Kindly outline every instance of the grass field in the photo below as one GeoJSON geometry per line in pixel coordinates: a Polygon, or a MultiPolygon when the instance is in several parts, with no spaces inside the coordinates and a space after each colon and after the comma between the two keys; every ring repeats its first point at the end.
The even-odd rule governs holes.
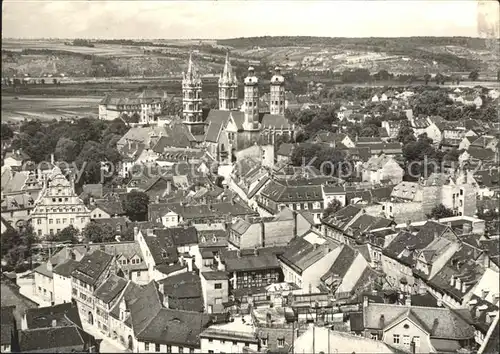
{"type": "Polygon", "coordinates": [[[85,116],[97,117],[98,113],[98,104],[102,97],[50,97],[8,96],[2,95],[1,102],[1,121],[17,121],[26,119],[39,119],[44,120],[78,118],[85,116]]]}

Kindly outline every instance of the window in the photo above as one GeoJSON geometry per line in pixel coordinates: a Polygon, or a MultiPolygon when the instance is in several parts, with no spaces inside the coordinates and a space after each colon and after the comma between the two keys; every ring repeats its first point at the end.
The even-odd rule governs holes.
{"type": "Polygon", "coordinates": [[[237,345],[239,343],[237,341],[233,341],[233,345],[237,345]]]}
{"type": "Polygon", "coordinates": [[[222,298],[215,298],[215,304],[218,305],[222,305],[222,298]]]}
{"type": "Polygon", "coordinates": [[[408,335],[404,335],[403,338],[403,345],[408,346],[410,345],[410,336],[408,335]]]}
{"type": "Polygon", "coordinates": [[[74,222],[74,218],[71,218],[70,220],[70,224],[73,224],[74,222]]]}
{"type": "Polygon", "coordinates": [[[37,219],[37,223],[38,225],[42,224],[42,219],[37,219]]]}
{"type": "Polygon", "coordinates": [[[371,334],[371,339],[374,340],[378,340],[378,335],[374,333],[371,334]]]}
{"type": "Polygon", "coordinates": [[[66,224],[67,220],[66,218],[63,218],[63,224],[66,224]]]}
{"type": "Polygon", "coordinates": [[[211,338],[209,338],[208,341],[209,343],[213,343],[213,339],[211,338]]]}
{"type": "Polygon", "coordinates": [[[285,339],[283,338],[278,338],[277,341],[277,346],[280,347],[284,347],[285,343],[285,339]]]}
{"type": "Polygon", "coordinates": [[[208,350],[208,352],[209,354],[213,354],[215,352],[212,350],[208,350]]]}
{"type": "Polygon", "coordinates": [[[415,342],[415,347],[419,347],[420,345],[420,340],[419,336],[414,336],[413,339],[414,344],[415,342]]]}
{"type": "Polygon", "coordinates": [[[145,342],[144,344],[145,348],[145,351],[149,351],[149,342],[145,342]]]}
{"type": "Polygon", "coordinates": [[[262,338],[261,341],[262,346],[267,346],[268,341],[267,338],[262,338]]]}
{"type": "Polygon", "coordinates": [[[160,344],[155,344],[155,350],[156,352],[160,352],[160,344]]]}
{"type": "Polygon", "coordinates": [[[56,224],[60,224],[60,219],[56,219],[56,224]]]}
{"type": "Polygon", "coordinates": [[[217,289],[222,289],[222,283],[215,283],[214,288],[217,289]]]}
{"type": "Polygon", "coordinates": [[[400,338],[399,334],[394,334],[393,337],[393,343],[395,344],[399,344],[400,342],[400,338]]]}
{"type": "Polygon", "coordinates": [[[49,219],[49,224],[53,224],[53,219],[49,219]]]}

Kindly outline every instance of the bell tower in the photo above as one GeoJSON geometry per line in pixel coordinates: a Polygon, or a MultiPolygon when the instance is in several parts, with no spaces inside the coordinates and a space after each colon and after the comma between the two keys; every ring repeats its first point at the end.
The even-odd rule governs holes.
{"type": "Polygon", "coordinates": [[[201,96],[202,88],[202,82],[201,77],[193,63],[192,58],[192,54],[190,54],[189,59],[187,72],[183,74],[182,84],[183,98],[183,122],[193,134],[202,134],[204,123],[202,119],[202,100],[201,96]]]}
{"type": "Polygon", "coordinates": [[[218,85],[219,87],[219,110],[228,111],[237,110],[237,98],[238,84],[237,79],[233,72],[229,57],[229,52],[227,52],[225,64],[223,72],[220,77],[218,85]]]}
{"type": "Polygon", "coordinates": [[[255,76],[253,67],[249,67],[247,76],[244,80],[244,116],[243,131],[256,131],[260,130],[259,117],[259,97],[258,78],[255,76]]]}
{"type": "Polygon", "coordinates": [[[271,78],[270,87],[270,113],[276,115],[285,115],[285,80],[281,73],[281,69],[278,67],[276,67],[274,76],[271,78]]]}

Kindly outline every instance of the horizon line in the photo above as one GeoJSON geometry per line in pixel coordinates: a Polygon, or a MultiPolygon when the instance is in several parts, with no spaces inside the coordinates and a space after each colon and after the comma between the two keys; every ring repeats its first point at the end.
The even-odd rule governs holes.
{"type": "Polygon", "coordinates": [[[77,39],[100,40],[134,40],[138,41],[155,40],[178,40],[176,41],[196,40],[200,41],[205,40],[233,40],[240,39],[263,38],[281,38],[285,37],[292,38],[311,38],[334,39],[386,39],[409,38],[460,38],[483,39],[488,39],[480,36],[435,36],[427,35],[429,36],[420,36],[416,35],[412,36],[352,36],[348,37],[344,36],[321,36],[299,35],[267,35],[265,36],[228,37],[224,38],[171,38],[127,37],[88,37],[84,36],[76,37],[17,37],[2,37],[2,39],[31,40],[44,40],[51,39],[49,40],[77,39]]]}

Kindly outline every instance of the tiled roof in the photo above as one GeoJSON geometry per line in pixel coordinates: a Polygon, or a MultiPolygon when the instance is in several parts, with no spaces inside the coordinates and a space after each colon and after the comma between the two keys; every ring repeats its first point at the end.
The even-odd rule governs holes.
{"type": "Polygon", "coordinates": [[[227,238],[229,233],[224,229],[202,230],[198,229],[198,243],[200,248],[205,247],[226,247],[228,244],[227,238]]]}
{"type": "Polygon", "coordinates": [[[253,215],[257,213],[251,209],[237,202],[232,203],[230,202],[221,202],[217,203],[196,205],[183,205],[179,203],[155,204],[164,206],[158,208],[165,208],[165,210],[170,210],[182,216],[186,220],[201,218],[220,218],[224,216],[253,215]]]}
{"type": "Polygon", "coordinates": [[[416,262],[415,258],[415,252],[424,248],[434,240],[434,234],[430,233],[423,233],[419,236],[409,232],[401,231],[398,234],[383,251],[383,253],[394,259],[396,259],[400,262],[409,266],[410,266],[416,262]]]}
{"type": "Polygon", "coordinates": [[[383,154],[376,156],[372,156],[367,162],[363,164],[363,168],[369,170],[375,171],[378,170],[382,168],[388,163],[395,160],[390,156],[388,156],[384,154],[383,154]]]}
{"type": "Polygon", "coordinates": [[[348,245],[344,244],[340,252],[334,262],[330,268],[321,278],[322,281],[328,281],[328,278],[332,277],[333,278],[342,280],[349,269],[351,265],[354,261],[357,255],[356,251],[348,245]]]}
{"type": "Polygon", "coordinates": [[[326,241],[321,244],[313,244],[309,242],[302,237],[296,237],[290,241],[283,254],[279,256],[279,259],[292,268],[300,274],[321,259],[328,253],[337,247],[338,244],[324,240],[326,241]]]}
{"type": "Polygon", "coordinates": [[[65,277],[71,277],[71,274],[74,269],[78,266],[79,262],[75,260],[71,259],[67,259],[53,268],[53,273],[55,273],[65,277]]]}
{"type": "Polygon", "coordinates": [[[40,352],[57,352],[66,348],[80,346],[82,351],[85,343],[77,327],[73,326],[69,327],[42,328],[23,330],[19,332],[19,345],[21,352],[39,351],[40,352]]]}
{"type": "Polygon", "coordinates": [[[161,295],[158,290],[157,285],[155,281],[151,281],[140,291],[139,295],[125,300],[130,313],[132,326],[135,336],[138,337],[148,326],[154,318],[160,311],[162,307],[161,295]]]}
{"type": "Polygon", "coordinates": [[[497,169],[491,169],[487,170],[482,170],[474,172],[473,176],[479,186],[485,187],[491,189],[496,189],[500,188],[500,177],[499,170],[497,169]]]}
{"type": "MultiPolygon", "coordinates": [[[[156,264],[156,265],[163,264],[177,263],[178,259],[178,255],[176,246],[172,238],[159,232],[157,236],[148,236],[147,233],[143,233],[143,237],[156,264]]],[[[155,230],[156,232],[160,230],[155,230]]]]}
{"type": "Polygon", "coordinates": [[[113,256],[104,252],[97,250],[83,257],[76,268],[72,273],[72,276],[90,285],[94,285],[97,281],[101,274],[107,269],[111,262],[113,258],[113,256]]]}
{"type": "Polygon", "coordinates": [[[462,340],[474,338],[474,331],[468,323],[449,308],[437,308],[421,307],[371,303],[367,307],[363,308],[363,321],[365,329],[377,329],[381,330],[395,324],[396,320],[402,320],[407,317],[410,316],[430,334],[431,338],[462,340]],[[384,318],[384,325],[382,328],[380,319],[383,314],[384,318]]]}
{"type": "Polygon", "coordinates": [[[495,152],[491,150],[473,146],[471,146],[467,151],[471,158],[483,161],[486,160],[493,160],[495,157],[495,152]]]}
{"type": "Polygon", "coordinates": [[[292,156],[292,153],[295,146],[295,144],[287,143],[282,143],[279,148],[277,152],[277,155],[285,156],[290,157],[292,156]]]}
{"type": "Polygon", "coordinates": [[[193,225],[188,227],[174,227],[163,229],[155,229],[154,232],[157,237],[167,238],[171,239],[174,245],[178,247],[180,246],[192,244],[198,244],[198,239],[197,230],[193,225]]]}
{"type": "Polygon", "coordinates": [[[204,303],[200,277],[198,274],[191,272],[186,272],[167,277],[159,282],[159,286],[163,288],[163,292],[168,298],[169,309],[173,309],[199,312],[203,312],[204,307],[204,303]]]}
{"type": "Polygon", "coordinates": [[[109,214],[110,216],[121,215],[125,214],[125,212],[122,205],[122,202],[118,200],[96,200],[95,202],[95,206],[101,209],[109,214]]]}
{"type": "Polygon", "coordinates": [[[106,304],[108,304],[120,294],[127,284],[127,280],[124,279],[114,274],[113,274],[108,278],[95,290],[94,295],[96,298],[102,301],[106,304]]]}
{"type": "Polygon", "coordinates": [[[120,319],[120,304],[123,300],[126,304],[127,303],[138,297],[139,297],[143,290],[143,287],[131,281],[128,281],[128,283],[124,290],[122,294],[123,294],[121,300],[117,302],[116,302],[115,306],[111,309],[110,314],[113,318],[120,319]]]}
{"type": "Polygon", "coordinates": [[[183,347],[196,348],[200,348],[200,334],[210,323],[210,315],[203,313],[162,308],[154,316],[145,329],[136,336],[138,340],[162,344],[174,345],[183,347]]]}
{"type": "Polygon", "coordinates": [[[54,320],[57,326],[71,326],[75,325],[81,327],[81,321],[76,304],[70,302],[57,305],[46,307],[28,309],[26,312],[26,320],[27,328],[30,329],[53,327],[52,326],[54,320]]]}
{"type": "Polygon", "coordinates": [[[0,315],[1,319],[0,326],[1,324],[0,339],[0,345],[11,345],[12,340],[12,336],[14,332],[15,328],[15,321],[14,312],[15,306],[4,307],[2,306],[0,310],[0,315]]]}
{"type": "Polygon", "coordinates": [[[490,336],[487,340],[486,345],[485,345],[482,353],[488,354],[491,353],[497,353],[499,352],[500,342],[500,329],[499,325],[500,321],[497,320],[494,328],[490,336]]]}
{"type": "Polygon", "coordinates": [[[226,266],[226,270],[229,272],[246,271],[251,271],[267,269],[275,269],[280,268],[278,260],[275,253],[266,251],[264,249],[259,250],[257,256],[252,253],[248,255],[241,253],[241,257],[237,257],[233,252],[223,252],[221,259],[226,266]]]}
{"type": "Polygon", "coordinates": [[[286,203],[295,202],[307,202],[322,201],[322,189],[321,185],[296,184],[290,185],[290,183],[276,181],[272,180],[261,192],[262,195],[276,202],[286,203]]]}
{"type": "Polygon", "coordinates": [[[207,280],[228,280],[229,278],[229,276],[227,272],[221,271],[210,271],[206,272],[202,272],[201,275],[202,276],[207,280]]]}
{"type": "Polygon", "coordinates": [[[103,185],[99,183],[100,184],[86,184],[82,186],[82,193],[94,198],[102,198],[103,196],[103,185]]]}
{"type": "Polygon", "coordinates": [[[1,302],[1,307],[7,307],[14,306],[14,316],[16,320],[17,328],[21,328],[22,319],[27,309],[35,308],[38,307],[38,304],[27,297],[21,294],[19,290],[19,286],[11,281],[12,280],[6,278],[4,274],[2,274],[1,286],[0,290],[1,302]]]}
{"type": "Polygon", "coordinates": [[[331,226],[335,226],[343,230],[349,222],[361,212],[362,212],[362,208],[353,205],[349,205],[336,212],[336,213],[325,218],[321,221],[324,223],[331,226]]]}

